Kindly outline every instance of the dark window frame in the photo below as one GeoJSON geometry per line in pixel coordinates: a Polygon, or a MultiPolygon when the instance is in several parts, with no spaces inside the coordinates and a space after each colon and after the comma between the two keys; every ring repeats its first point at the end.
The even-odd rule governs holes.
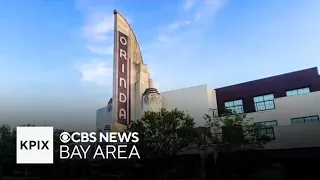
{"type": "Polygon", "coordinates": [[[215,117],[219,117],[218,109],[209,108],[209,111],[212,112],[212,116],[215,117]]]}
{"type": "MultiPolygon", "coordinates": [[[[253,138],[259,141],[271,141],[276,139],[274,128],[274,126],[269,126],[271,127],[263,127],[256,129],[257,128],[250,130],[243,130],[243,138],[245,139],[249,138],[253,138]],[[257,134],[254,133],[258,133],[258,137],[257,134]],[[258,132],[257,131],[258,129],[258,132]]],[[[219,141],[224,141],[223,133],[214,133],[214,137],[215,135],[217,139],[219,141]]]]}
{"type": "Polygon", "coordinates": [[[305,120],[306,118],[315,117],[317,118],[318,122],[320,122],[319,115],[314,115],[312,116],[307,116],[303,117],[291,118],[290,120],[292,125],[299,124],[305,124],[309,124],[305,122],[307,121],[305,120]],[[298,119],[303,119],[304,121],[304,123],[293,123],[293,120],[297,120],[298,119]]]}
{"type": "Polygon", "coordinates": [[[271,121],[266,121],[258,122],[254,123],[257,125],[261,125],[264,124],[264,125],[260,128],[266,128],[271,127],[278,126],[278,121],[276,120],[269,120],[271,121]],[[265,124],[268,123],[270,122],[276,122],[276,125],[272,126],[266,126],[265,124]]]}
{"type": "Polygon", "coordinates": [[[268,121],[265,121],[253,123],[256,125],[261,125],[259,128],[258,126],[259,130],[259,137],[260,135],[262,139],[267,138],[265,139],[271,140],[275,140],[275,136],[274,129],[275,126],[278,126],[278,121],[276,120],[272,120],[268,121]],[[267,125],[265,124],[271,122],[276,122],[275,124],[277,125],[269,126],[265,126],[267,125]]]}
{"type": "Polygon", "coordinates": [[[244,112],[243,100],[241,99],[235,99],[237,100],[232,100],[226,101],[224,102],[224,107],[225,111],[227,111],[231,108],[234,108],[235,110],[235,107],[242,107],[240,109],[243,111],[238,114],[243,114],[244,112]],[[243,105],[234,105],[234,102],[236,101],[241,101],[241,104],[243,105]],[[233,106],[226,107],[226,105],[225,104],[228,103],[231,102],[233,103],[233,106]]]}
{"type": "Polygon", "coordinates": [[[269,126],[271,127],[265,127],[259,128],[259,135],[261,140],[273,140],[277,139],[275,137],[274,126],[269,126]]]}
{"type": "Polygon", "coordinates": [[[308,87],[303,87],[299,88],[286,90],[286,97],[289,96],[293,96],[307,94],[311,92],[310,87],[311,86],[306,86],[308,87]],[[304,89],[308,88],[309,90],[309,92],[308,93],[304,93],[300,94],[298,93],[299,91],[298,90],[304,89]],[[297,91],[297,94],[295,95],[288,95],[289,90],[290,91],[297,91]]]}
{"type": "Polygon", "coordinates": [[[269,110],[273,110],[276,109],[275,102],[274,103],[275,96],[274,98],[274,93],[269,93],[271,94],[267,94],[255,96],[254,95],[253,100],[255,107],[255,112],[265,111],[269,110]],[[258,110],[257,105],[259,103],[263,103],[263,104],[265,108],[262,110],[258,110]],[[273,108],[267,109],[266,106],[267,108],[266,103],[269,102],[273,102],[273,108]],[[264,96],[269,96],[267,95],[272,95],[273,97],[273,99],[271,100],[264,100],[264,96]],[[258,97],[263,97],[263,101],[255,102],[255,98],[256,98],[258,97]]]}

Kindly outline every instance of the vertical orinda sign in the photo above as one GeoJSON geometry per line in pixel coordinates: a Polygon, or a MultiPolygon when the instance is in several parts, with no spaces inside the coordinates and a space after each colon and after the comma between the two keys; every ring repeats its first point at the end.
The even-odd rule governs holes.
{"type": "Polygon", "coordinates": [[[116,64],[115,68],[116,81],[114,90],[116,91],[115,97],[115,106],[116,108],[114,112],[116,113],[116,122],[121,124],[126,125],[129,123],[130,115],[130,62],[128,54],[128,44],[129,46],[128,36],[123,33],[119,31],[117,31],[118,36],[117,37],[117,46],[118,46],[116,55],[117,57],[115,63],[116,64]]]}

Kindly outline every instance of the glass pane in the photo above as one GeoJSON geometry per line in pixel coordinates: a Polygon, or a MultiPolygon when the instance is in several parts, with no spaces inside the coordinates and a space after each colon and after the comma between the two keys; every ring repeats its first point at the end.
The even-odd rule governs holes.
{"type": "Polygon", "coordinates": [[[260,136],[267,136],[266,130],[265,129],[261,129],[260,132],[260,136]]]}
{"type": "Polygon", "coordinates": [[[264,97],[264,101],[271,100],[275,99],[274,98],[274,95],[272,94],[268,94],[270,95],[265,95],[264,97]]]}
{"type": "Polygon", "coordinates": [[[272,121],[272,125],[274,126],[278,126],[277,120],[273,120],[275,121],[272,121]]]}
{"type": "Polygon", "coordinates": [[[271,129],[266,129],[268,135],[272,135],[273,134],[273,130],[271,129]]]}
{"type": "Polygon", "coordinates": [[[292,92],[291,94],[291,91],[286,91],[286,96],[291,96],[292,92]]]}
{"type": "Polygon", "coordinates": [[[310,93],[310,91],[309,86],[308,88],[304,88],[304,93],[310,93]]]}
{"type": "Polygon", "coordinates": [[[266,125],[266,127],[270,127],[277,126],[277,121],[270,121],[265,123],[266,125]]]}
{"type": "Polygon", "coordinates": [[[310,117],[312,122],[318,122],[319,120],[318,116],[312,116],[314,117],[310,117]]]}
{"type": "Polygon", "coordinates": [[[265,110],[265,107],[264,102],[259,102],[257,103],[256,104],[256,111],[261,111],[265,110]]]}
{"type": "Polygon", "coordinates": [[[265,122],[265,126],[268,127],[272,126],[271,122],[265,122]]]}
{"type": "Polygon", "coordinates": [[[300,124],[306,123],[305,122],[304,118],[299,118],[298,121],[300,124]]]}
{"type": "Polygon", "coordinates": [[[225,102],[225,107],[232,107],[233,105],[233,101],[229,101],[231,102],[225,102]]]}
{"type": "Polygon", "coordinates": [[[291,90],[286,92],[287,94],[287,96],[291,96],[296,95],[298,94],[297,90],[291,90]]]}
{"type": "Polygon", "coordinates": [[[259,102],[263,101],[263,96],[257,96],[259,97],[254,97],[254,102],[259,102]]]}
{"type": "Polygon", "coordinates": [[[305,123],[312,123],[313,121],[312,122],[312,117],[308,117],[304,119],[305,121],[305,123]]]}
{"type": "Polygon", "coordinates": [[[259,128],[264,128],[266,126],[264,122],[261,122],[257,123],[257,126],[259,126],[259,128]]]}
{"type": "Polygon", "coordinates": [[[265,109],[274,109],[275,108],[274,103],[274,101],[272,100],[270,101],[266,101],[265,104],[265,109]]]}
{"type": "Polygon", "coordinates": [[[291,119],[291,124],[298,124],[297,120],[295,119],[291,119]]]}
{"type": "Polygon", "coordinates": [[[227,112],[229,113],[233,113],[234,111],[234,107],[227,107],[229,108],[225,108],[231,112],[227,112]]]}
{"type": "Polygon", "coordinates": [[[294,118],[296,119],[292,119],[292,124],[301,124],[305,123],[304,120],[304,118],[294,118]]]}
{"type": "Polygon", "coordinates": [[[243,106],[235,106],[234,109],[236,113],[243,113],[243,106]]]}
{"type": "Polygon", "coordinates": [[[266,133],[268,137],[272,138],[273,139],[274,138],[274,134],[273,129],[266,129],[267,133],[266,133]]]}
{"type": "Polygon", "coordinates": [[[304,89],[298,89],[298,94],[304,94],[304,89]]]}
{"type": "Polygon", "coordinates": [[[237,106],[242,105],[242,100],[237,100],[236,101],[235,100],[233,104],[235,105],[233,106],[237,106]]]}

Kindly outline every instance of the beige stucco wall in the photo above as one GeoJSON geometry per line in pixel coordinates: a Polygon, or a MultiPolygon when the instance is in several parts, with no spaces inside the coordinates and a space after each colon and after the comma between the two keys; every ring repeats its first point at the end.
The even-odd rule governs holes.
{"type": "Polygon", "coordinates": [[[170,110],[176,108],[179,110],[185,111],[187,113],[192,117],[193,117],[196,123],[196,126],[201,126],[205,125],[205,121],[203,118],[204,114],[206,114],[213,113],[208,109],[211,108],[216,109],[217,107],[216,99],[214,90],[210,89],[207,85],[202,85],[198,86],[186,88],[171,91],[163,92],[160,93],[162,97],[162,107],[167,109],[170,110]]]}
{"type": "Polygon", "coordinates": [[[293,148],[314,147],[320,147],[320,123],[315,123],[317,124],[308,124],[290,125],[274,127],[275,134],[276,138],[276,140],[269,142],[266,146],[267,149],[280,149],[293,148]]]}
{"type": "Polygon", "coordinates": [[[135,96],[132,97],[135,97],[135,102],[132,106],[134,113],[134,115],[132,115],[132,119],[135,120],[140,118],[143,114],[143,109],[142,96],[146,89],[149,88],[149,81],[150,77],[147,65],[141,64],[139,64],[137,71],[136,79],[134,80],[135,84],[134,83],[135,91],[135,96]]]}
{"type": "Polygon", "coordinates": [[[252,117],[254,122],[268,121],[273,120],[277,120],[279,126],[288,125],[292,124],[291,123],[290,119],[292,118],[309,116],[316,115],[320,115],[320,91],[301,95],[284,97],[275,99],[275,109],[273,110],[264,111],[251,113],[248,113],[248,117],[252,117]]]}
{"type": "Polygon", "coordinates": [[[320,116],[320,92],[314,92],[310,93],[301,95],[284,97],[275,99],[275,109],[273,110],[263,111],[259,112],[249,113],[248,116],[253,118],[253,122],[260,122],[274,120],[278,120],[278,127],[274,127],[275,134],[276,140],[273,141],[266,145],[266,148],[294,148],[303,147],[320,146],[320,123],[306,124],[295,124],[291,125],[291,118],[303,117],[316,115],[320,116]]]}

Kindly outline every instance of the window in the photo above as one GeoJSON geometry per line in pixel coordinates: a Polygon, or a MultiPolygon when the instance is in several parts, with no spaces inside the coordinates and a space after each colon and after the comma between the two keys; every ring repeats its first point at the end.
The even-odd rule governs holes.
{"type": "Polygon", "coordinates": [[[291,124],[299,124],[312,123],[319,122],[319,116],[317,115],[315,116],[310,116],[306,117],[294,118],[291,119],[291,124]]]}
{"type": "Polygon", "coordinates": [[[209,113],[212,113],[213,118],[214,117],[218,117],[219,116],[218,109],[209,108],[209,113]]]}
{"type": "Polygon", "coordinates": [[[243,113],[243,105],[242,100],[237,100],[233,101],[225,102],[225,109],[227,109],[233,111],[237,113],[243,113]]]}
{"type": "Polygon", "coordinates": [[[274,140],[275,138],[274,130],[273,127],[268,127],[270,128],[261,128],[259,132],[259,134],[260,138],[265,139],[274,140]]]}
{"type": "Polygon", "coordinates": [[[278,126],[277,120],[272,120],[274,121],[268,121],[255,123],[259,125],[260,125],[261,128],[266,128],[271,127],[278,126]]]}
{"type": "Polygon", "coordinates": [[[286,91],[286,95],[289,96],[299,95],[309,93],[310,91],[309,87],[305,88],[303,88],[291,90],[286,91]]]}
{"type": "Polygon", "coordinates": [[[274,129],[273,128],[274,126],[278,126],[277,120],[273,120],[271,121],[259,122],[255,124],[261,125],[260,126],[259,136],[263,138],[267,138],[271,140],[271,139],[275,139],[274,129]]]}
{"type": "Polygon", "coordinates": [[[263,111],[273,109],[275,109],[274,100],[274,96],[273,94],[269,94],[267,95],[266,95],[254,97],[255,109],[257,111],[263,111]]]}

